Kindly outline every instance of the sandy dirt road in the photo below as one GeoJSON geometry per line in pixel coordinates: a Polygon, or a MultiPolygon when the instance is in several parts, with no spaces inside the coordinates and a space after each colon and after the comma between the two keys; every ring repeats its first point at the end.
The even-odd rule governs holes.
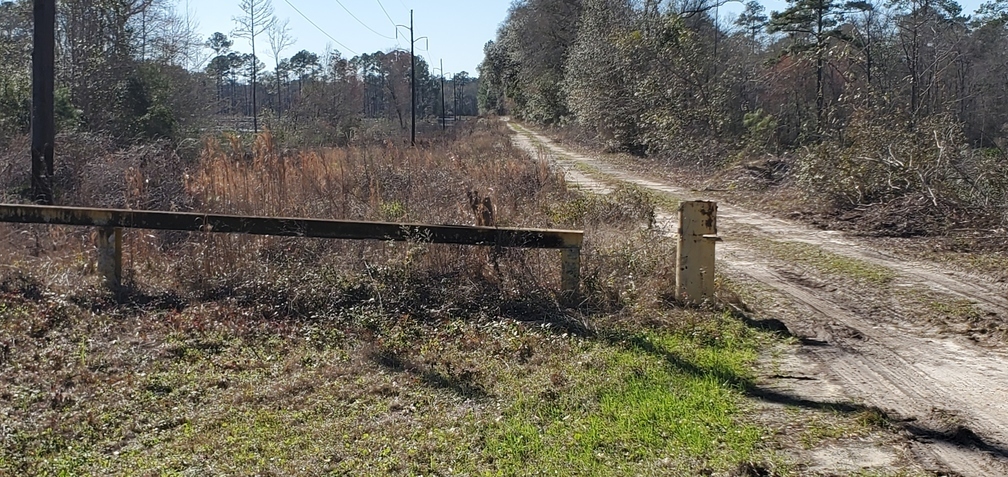
{"type": "MultiPolygon", "coordinates": [[[[904,261],[837,232],[817,230],[718,201],[718,231],[725,241],[718,248],[718,267],[722,273],[741,282],[756,283],[771,294],[770,304],[755,309],[756,316],[781,321],[801,342],[774,375],[761,380],[755,397],[785,405],[846,410],[882,409],[907,440],[911,457],[923,468],[942,475],[985,476],[1008,476],[1008,353],[1001,347],[980,344],[927,318],[933,311],[922,303],[974,308],[988,320],[1008,320],[1008,302],[1005,285],[979,276],[946,270],[933,263],[904,261]],[[884,271],[892,277],[883,287],[857,287],[809,272],[778,255],[765,253],[767,243],[799,243],[833,255],[853,259],[884,271]]],[[[564,170],[569,183],[603,194],[622,181],[685,199],[711,199],[696,192],[632,173],[599,157],[581,154],[563,147],[535,131],[511,122],[515,144],[536,156],[544,156],[564,170]]],[[[662,211],[658,222],[671,233],[675,230],[672,211],[662,211]]]]}

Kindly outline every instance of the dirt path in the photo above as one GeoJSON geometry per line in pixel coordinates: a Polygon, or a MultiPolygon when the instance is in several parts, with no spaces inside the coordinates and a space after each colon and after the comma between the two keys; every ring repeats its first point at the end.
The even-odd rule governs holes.
{"type": "MultiPolygon", "coordinates": [[[[789,311],[775,314],[802,343],[787,361],[786,371],[764,381],[766,399],[788,405],[855,410],[873,408],[883,410],[907,437],[912,457],[927,470],[969,476],[1008,475],[1008,353],[978,344],[956,333],[941,332],[918,297],[923,296],[940,306],[974,308],[988,320],[1008,320],[1008,302],[1005,285],[965,273],[943,270],[937,264],[899,260],[883,251],[871,249],[838,232],[816,230],[719,202],[719,231],[726,241],[718,249],[719,266],[727,275],[771,289],[774,302],[787,303],[789,311]],[[790,262],[765,253],[766,243],[798,243],[882,269],[893,278],[883,286],[850,287],[846,282],[832,283],[828,276],[807,273],[790,262]]],[[[614,182],[627,182],[687,200],[705,198],[692,191],[636,175],[597,157],[589,157],[560,147],[548,138],[511,122],[516,144],[533,154],[544,154],[564,169],[569,181],[589,190],[606,193],[614,182]]],[[[674,231],[671,210],[658,220],[674,231]]],[[[756,310],[764,318],[774,310],[756,310]]]]}

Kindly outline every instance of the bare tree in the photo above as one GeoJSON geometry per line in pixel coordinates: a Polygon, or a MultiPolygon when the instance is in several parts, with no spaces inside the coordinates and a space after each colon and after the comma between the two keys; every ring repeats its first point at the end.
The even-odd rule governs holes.
{"type": "Polygon", "coordinates": [[[290,28],[288,26],[289,20],[285,19],[282,21],[275,21],[267,31],[270,46],[275,62],[275,69],[277,85],[277,114],[278,120],[281,116],[282,105],[281,96],[282,86],[283,82],[280,69],[280,59],[282,52],[294,44],[296,40],[291,34],[290,28]]]}
{"type": "Polygon", "coordinates": [[[153,28],[154,34],[152,38],[144,40],[145,44],[149,42],[154,50],[154,58],[164,63],[189,69],[195,69],[208,59],[202,54],[204,44],[199,32],[199,23],[196,19],[187,0],[183,6],[185,10],[180,10],[171,5],[166,5],[162,8],[145,17],[145,28],[153,28]]]}
{"type": "Polygon", "coordinates": [[[255,65],[256,61],[255,38],[264,32],[270,30],[276,21],[273,11],[271,0],[240,0],[239,6],[243,13],[242,16],[232,17],[237,26],[231,36],[248,39],[252,50],[252,57],[250,73],[252,100],[253,126],[254,132],[258,133],[258,114],[256,97],[257,81],[255,65]]]}

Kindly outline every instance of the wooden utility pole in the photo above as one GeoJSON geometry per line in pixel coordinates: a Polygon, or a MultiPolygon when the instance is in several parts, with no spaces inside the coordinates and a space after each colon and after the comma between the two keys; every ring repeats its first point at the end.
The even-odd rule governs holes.
{"type": "MultiPolygon", "coordinates": [[[[416,127],[415,121],[416,103],[416,90],[415,85],[416,79],[415,68],[416,70],[415,51],[415,42],[422,39],[426,41],[427,37],[414,38],[414,31],[413,10],[410,10],[410,22],[409,26],[410,34],[411,75],[410,87],[411,89],[411,145],[415,145],[416,127]]],[[[398,27],[408,28],[404,25],[396,25],[398,39],[398,27]]]]}
{"type": "Polygon", "coordinates": [[[34,0],[34,30],[32,62],[33,97],[31,126],[32,132],[32,146],[31,150],[32,160],[32,195],[35,202],[53,205],[52,178],[54,171],[54,149],[55,129],[54,106],[54,78],[55,22],[56,0],[34,0]]]}
{"type": "Polygon", "coordinates": [[[411,44],[411,145],[415,145],[416,128],[415,121],[416,97],[416,93],[415,82],[416,78],[415,71],[416,64],[414,51],[415,47],[413,20],[413,11],[411,8],[410,15],[410,30],[411,36],[410,40],[411,44]]]}
{"type": "Polygon", "coordinates": [[[445,102],[444,83],[444,79],[443,60],[444,59],[440,60],[441,80],[441,104],[442,108],[441,112],[442,120],[442,130],[444,131],[446,128],[446,119],[445,102]]]}

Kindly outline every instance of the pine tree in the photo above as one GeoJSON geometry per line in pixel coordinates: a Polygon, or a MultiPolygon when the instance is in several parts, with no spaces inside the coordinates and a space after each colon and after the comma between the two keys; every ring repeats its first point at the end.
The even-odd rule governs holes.
{"type": "MultiPolygon", "coordinates": [[[[271,0],[240,0],[239,6],[243,13],[243,16],[233,17],[233,21],[238,25],[232,33],[235,37],[248,39],[252,50],[251,57],[256,59],[255,38],[272,27],[276,21],[273,11],[271,0]]],[[[253,59],[250,63],[250,73],[252,97],[253,129],[258,134],[258,114],[256,94],[257,84],[256,63],[253,59]]]]}

